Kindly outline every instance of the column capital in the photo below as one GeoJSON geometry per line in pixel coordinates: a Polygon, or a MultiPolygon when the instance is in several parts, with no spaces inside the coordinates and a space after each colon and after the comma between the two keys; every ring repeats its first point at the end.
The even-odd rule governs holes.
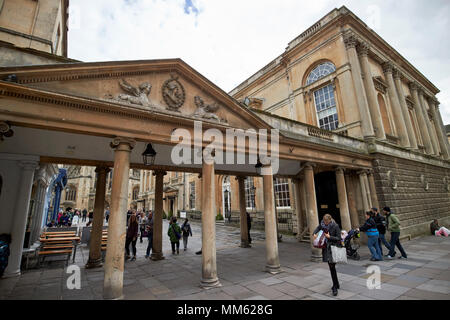
{"type": "Polygon", "coordinates": [[[237,176],[236,175],[235,180],[240,181],[246,181],[244,180],[248,177],[244,176],[237,176]]]}
{"type": "Polygon", "coordinates": [[[109,167],[105,166],[97,166],[95,170],[96,173],[99,173],[105,171],[103,172],[108,173],[112,170],[109,167]]]}
{"type": "Polygon", "coordinates": [[[119,147],[119,145],[124,144],[128,145],[130,150],[130,151],[135,147],[136,143],[137,142],[133,139],[124,137],[115,137],[112,142],[111,140],[110,147],[114,149],[115,149],[119,147]]]}
{"type": "Polygon", "coordinates": [[[28,161],[19,161],[17,164],[18,166],[24,170],[31,171],[33,171],[39,168],[39,163],[36,161],[32,161],[26,160],[28,161]]]}
{"type": "Polygon", "coordinates": [[[344,34],[343,38],[345,46],[347,50],[351,48],[356,48],[356,47],[358,43],[358,39],[356,35],[352,32],[351,31],[344,34]]]}
{"type": "Polygon", "coordinates": [[[368,56],[368,55],[370,48],[370,44],[368,42],[364,41],[360,41],[356,46],[357,50],[359,56],[368,56]]]}
{"type": "Polygon", "coordinates": [[[413,81],[409,82],[409,87],[411,91],[418,91],[419,87],[419,85],[416,81],[413,81]]]}
{"type": "Polygon", "coordinates": [[[154,170],[152,175],[155,176],[162,176],[160,175],[164,176],[167,175],[167,172],[163,170],[154,170]]]}
{"type": "Polygon", "coordinates": [[[384,73],[391,73],[392,75],[393,71],[393,67],[394,68],[392,63],[391,61],[387,61],[382,64],[383,72],[384,73]]]}
{"type": "Polygon", "coordinates": [[[334,168],[335,172],[338,173],[344,174],[344,173],[347,169],[341,166],[338,166],[334,168]]]}
{"type": "Polygon", "coordinates": [[[362,169],[362,170],[357,171],[357,173],[359,176],[363,175],[361,176],[367,175],[367,170],[366,169],[362,169]]]}
{"type": "Polygon", "coordinates": [[[393,74],[394,80],[401,80],[403,77],[403,75],[399,69],[395,68],[393,68],[393,74]]]}
{"type": "Polygon", "coordinates": [[[303,164],[305,170],[313,170],[316,166],[317,168],[317,164],[315,163],[309,162],[307,162],[303,164]]]}

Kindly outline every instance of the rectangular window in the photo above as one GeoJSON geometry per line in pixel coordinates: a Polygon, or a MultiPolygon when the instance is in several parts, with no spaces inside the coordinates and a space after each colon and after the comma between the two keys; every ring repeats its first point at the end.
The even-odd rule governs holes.
{"type": "Polygon", "coordinates": [[[274,181],[274,192],[276,204],[277,207],[290,207],[290,197],[288,179],[284,178],[275,178],[274,181]]]}
{"type": "Polygon", "coordinates": [[[315,103],[319,127],[330,131],[338,128],[339,123],[335,99],[333,86],[330,84],[326,86],[315,91],[314,92],[315,103]]]}
{"type": "Polygon", "coordinates": [[[194,210],[195,208],[195,182],[192,182],[191,181],[190,186],[189,204],[190,209],[194,210]]]}
{"type": "Polygon", "coordinates": [[[255,191],[254,182],[252,177],[247,177],[245,180],[245,192],[246,204],[246,208],[250,208],[251,209],[255,208],[255,191]]]}

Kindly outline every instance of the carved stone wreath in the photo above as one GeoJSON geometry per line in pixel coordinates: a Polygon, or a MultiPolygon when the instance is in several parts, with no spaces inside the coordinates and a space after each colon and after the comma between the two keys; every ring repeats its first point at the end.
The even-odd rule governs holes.
{"type": "Polygon", "coordinates": [[[166,109],[170,111],[174,111],[179,112],[179,108],[184,104],[186,96],[184,88],[178,80],[178,76],[171,74],[171,78],[165,81],[162,87],[162,92],[163,98],[168,107],[166,109]]]}
{"type": "Polygon", "coordinates": [[[389,182],[390,187],[394,190],[396,190],[398,186],[397,180],[394,173],[392,171],[388,171],[387,173],[387,177],[389,182]]]}

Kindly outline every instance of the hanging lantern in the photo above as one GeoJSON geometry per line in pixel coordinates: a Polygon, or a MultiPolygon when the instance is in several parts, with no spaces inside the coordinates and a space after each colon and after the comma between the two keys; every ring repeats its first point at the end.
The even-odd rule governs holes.
{"type": "Polygon", "coordinates": [[[146,150],[142,153],[144,166],[145,165],[153,165],[156,157],[156,152],[153,148],[151,143],[150,142],[147,146],[146,150]]]}

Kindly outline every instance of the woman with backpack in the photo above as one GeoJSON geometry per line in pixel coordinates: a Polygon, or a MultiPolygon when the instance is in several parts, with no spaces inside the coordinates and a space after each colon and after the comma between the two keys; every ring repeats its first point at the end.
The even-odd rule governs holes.
{"type": "Polygon", "coordinates": [[[339,227],[337,223],[335,223],[330,214],[325,214],[323,219],[319,226],[315,229],[313,233],[314,239],[316,239],[318,235],[319,231],[323,231],[326,238],[326,246],[322,250],[322,254],[323,262],[327,262],[329,266],[330,271],[333,284],[332,291],[333,295],[337,296],[340,285],[337,276],[336,268],[336,264],[333,260],[331,249],[331,245],[338,245],[341,241],[341,232],[339,227]]]}
{"type": "Polygon", "coordinates": [[[179,249],[180,243],[179,241],[181,237],[181,229],[179,225],[177,223],[177,218],[173,215],[169,224],[168,233],[167,233],[170,239],[171,244],[172,248],[172,254],[175,254],[175,245],[177,254],[179,254],[179,249]]]}
{"type": "Polygon", "coordinates": [[[189,235],[192,236],[192,230],[188,220],[188,218],[186,218],[181,228],[182,232],[183,239],[184,251],[188,250],[187,249],[188,239],[189,235]]]}

